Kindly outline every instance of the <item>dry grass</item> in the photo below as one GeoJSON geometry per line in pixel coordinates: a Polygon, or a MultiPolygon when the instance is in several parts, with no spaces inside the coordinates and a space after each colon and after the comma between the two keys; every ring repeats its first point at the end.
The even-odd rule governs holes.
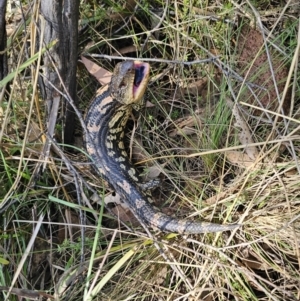
{"type": "MultiPolygon", "coordinates": [[[[151,60],[151,79],[146,96],[149,105],[141,112],[131,145],[132,158],[141,172],[150,177],[159,175],[163,185],[152,192],[156,203],[167,214],[222,223],[240,222],[243,227],[232,233],[209,234],[184,237],[154,233],[155,240],[147,236],[129,213],[120,212],[120,218],[113,217],[102,205],[109,188],[90,168],[82,146],[82,128],[77,124],[75,150],[72,155],[59,148],[54,148],[39,178],[33,178],[36,167],[44,158],[40,156],[45,141],[46,125],[45,105],[40,97],[36,78],[42,52],[34,58],[34,34],[38,28],[30,17],[37,14],[37,7],[29,1],[24,7],[27,24],[31,29],[24,32],[24,20],[17,18],[18,9],[10,17],[9,53],[11,71],[16,70],[14,80],[9,82],[11,90],[8,100],[1,93],[0,106],[0,202],[9,208],[1,212],[0,257],[0,286],[15,288],[11,294],[0,292],[2,298],[9,300],[27,300],[47,294],[49,300],[300,300],[299,247],[300,232],[299,99],[299,1],[284,3],[265,1],[254,7],[247,1],[241,6],[234,1],[222,2],[187,1],[171,3],[141,1],[133,11],[131,1],[98,5],[95,1],[81,1],[80,25],[86,29],[81,32],[79,52],[91,60],[90,54],[131,56],[151,60]],[[121,225],[120,219],[130,225],[127,229],[121,225]],[[208,63],[197,62],[209,58],[208,63]]],[[[78,67],[78,85],[79,109],[83,115],[97,88],[95,82],[79,62],[78,67]]],[[[97,64],[111,71],[116,62],[94,57],[97,64]]],[[[60,138],[62,125],[56,124],[56,139],[60,138]]],[[[122,208],[118,205],[111,209],[117,212],[122,208]]],[[[133,137],[128,130],[128,141],[133,137]]]]}

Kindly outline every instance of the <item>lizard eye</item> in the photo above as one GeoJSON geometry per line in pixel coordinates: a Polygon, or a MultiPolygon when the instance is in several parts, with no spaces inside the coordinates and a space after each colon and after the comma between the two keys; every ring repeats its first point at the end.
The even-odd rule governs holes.
{"type": "Polygon", "coordinates": [[[122,88],[126,87],[126,84],[124,80],[123,79],[119,85],[119,88],[122,88]]]}

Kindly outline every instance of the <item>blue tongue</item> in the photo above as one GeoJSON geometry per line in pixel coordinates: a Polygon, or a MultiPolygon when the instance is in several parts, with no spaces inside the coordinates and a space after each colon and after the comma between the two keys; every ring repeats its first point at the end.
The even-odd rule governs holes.
{"type": "Polygon", "coordinates": [[[145,67],[144,66],[140,66],[136,68],[135,71],[135,72],[134,84],[137,88],[143,79],[144,77],[144,71],[145,67]]]}

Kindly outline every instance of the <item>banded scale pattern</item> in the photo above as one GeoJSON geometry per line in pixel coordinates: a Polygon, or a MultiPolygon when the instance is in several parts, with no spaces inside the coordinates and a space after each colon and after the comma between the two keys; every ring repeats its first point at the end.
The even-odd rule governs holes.
{"type": "Polygon", "coordinates": [[[240,225],[222,225],[210,223],[177,219],[164,214],[152,206],[148,194],[142,191],[140,178],[130,161],[125,150],[123,141],[124,137],[124,129],[126,125],[133,108],[137,108],[141,107],[143,103],[142,99],[149,79],[149,64],[143,63],[136,61],[126,61],[116,65],[112,78],[107,91],[96,97],[89,109],[86,118],[86,123],[88,134],[85,138],[87,151],[91,158],[96,169],[101,175],[120,196],[122,200],[128,204],[133,213],[147,225],[162,231],[180,233],[199,233],[216,232],[236,229],[240,225]]]}

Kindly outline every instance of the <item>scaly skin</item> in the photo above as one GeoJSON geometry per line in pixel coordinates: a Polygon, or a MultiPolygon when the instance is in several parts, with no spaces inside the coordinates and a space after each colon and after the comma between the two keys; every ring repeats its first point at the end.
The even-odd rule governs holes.
{"type": "Polygon", "coordinates": [[[162,231],[180,233],[199,233],[216,232],[236,229],[240,225],[224,225],[202,222],[196,222],[178,219],[166,215],[151,206],[149,197],[140,187],[140,180],[133,166],[130,162],[126,153],[123,142],[125,126],[133,108],[140,108],[142,105],[142,100],[149,78],[149,64],[134,61],[128,61],[117,64],[111,82],[107,91],[96,97],[88,111],[86,118],[86,124],[89,135],[85,137],[87,153],[91,156],[95,168],[129,206],[135,215],[147,225],[162,231]]]}

